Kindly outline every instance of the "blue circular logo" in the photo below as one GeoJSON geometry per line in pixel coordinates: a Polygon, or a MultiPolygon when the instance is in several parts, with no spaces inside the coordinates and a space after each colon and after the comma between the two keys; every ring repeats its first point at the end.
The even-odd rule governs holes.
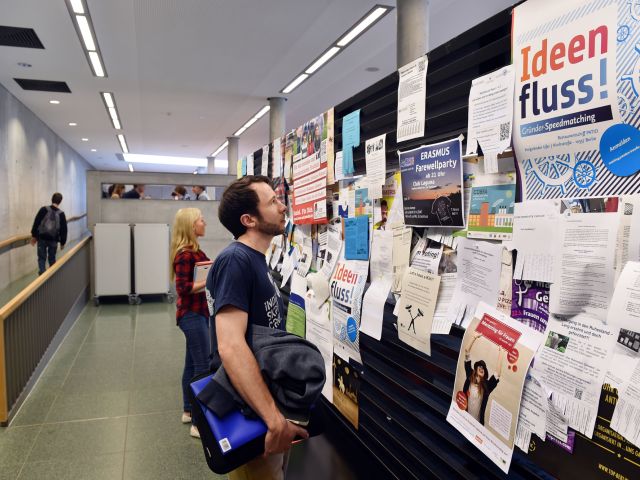
{"type": "Polygon", "coordinates": [[[355,342],[357,337],[357,330],[358,332],[357,324],[354,318],[353,317],[349,317],[347,321],[347,333],[348,337],[351,342],[355,342]]]}
{"type": "Polygon", "coordinates": [[[640,133],[637,128],[629,125],[620,123],[610,127],[605,131],[600,140],[600,151],[603,162],[607,169],[616,175],[626,177],[634,174],[640,170],[640,133]]]}

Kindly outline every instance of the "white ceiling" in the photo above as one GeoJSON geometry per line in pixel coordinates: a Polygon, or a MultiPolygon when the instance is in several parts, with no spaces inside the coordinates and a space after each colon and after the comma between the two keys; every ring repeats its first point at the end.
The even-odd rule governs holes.
{"type": "MultiPolygon", "coordinates": [[[[113,91],[130,152],[195,157],[206,157],[239,128],[311,62],[377,3],[395,6],[395,0],[225,0],[86,0],[108,77],[93,77],[64,0],[0,0],[0,25],[33,28],[44,45],[44,50],[0,46],[0,83],[30,109],[92,165],[99,170],[126,170],[126,165],[115,156],[121,151],[99,91],[113,91]],[[24,91],[14,82],[13,77],[66,81],[73,94],[24,91]],[[58,106],[49,104],[50,98],[62,101],[58,106]],[[31,69],[18,66],[19,62],[31,64],[31,69]],[[69,122],[78,122],[76,127],[67,126],[69,122]]],[[[344,100],[392,72],[396,67],[396,16],[394,10],[288,96],[285,125],[289,130],[344,100]],[[366,72],[367,66],[380,68],[376,73],[366,72]]],[[[431,0],[430,43],[433,48],[514,3],[509,0],[431,0]]],[[[268,114],[240,136],[240,156],[255,151],[268,141],[268,114]]],[[[137,171],[188,172],[194,169],[136,164],[137,171]]],[[[224,150],[218,158],[227,158],[224,150]]]]}

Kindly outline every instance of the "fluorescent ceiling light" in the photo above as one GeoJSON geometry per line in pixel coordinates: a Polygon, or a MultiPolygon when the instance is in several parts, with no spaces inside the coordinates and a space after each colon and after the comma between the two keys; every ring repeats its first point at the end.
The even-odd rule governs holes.
{"type": "Polygon", "coordinates": [[[88,142],[89,139],[87,138],[82,138],[81,140],[84,142],[88,142]]]}
{"type": "Polygon", "coordinates": [[[76,20],[86,49],[90,51],[95,51],[96,49],[95,43],[93,37],[88,21],[86,16],[81,15],[76,15],[76,20]]]}
{"type": "Polygon", "coordinates": [[[305,71],[305,73],[310,74],[314,73],[316,71],[323,65],[327,62],[340,51],[340,47],[333,46],[328,50],[309,67],[305,71]]]}
{"type": "Polygon", "coordinates": [[[155,164],[194,167],[207,167],[207,158],[197,158],[181,157],[157,155],[131,154],[126,152],[122,155],[125,161],[131,163],[138,163],[155,164]]]}
{"type": "Polygon", "coordinates": [[[74,127],[72,126],[77,126],[77,123],[75,122],[69,122],[68,125],[74,127]]]}
{"type": "Polygon", "coordinates": [[[114,103],[112,94],[109,92],[102,92],[102,95],[106,105],[109,108],[115,108],[115,103],[114,103]]]}
{"type": "Polygon", "coordinates": [[[197,169],[193,171],[193,174],[196,175],[198,174],[198,169],[197,169]]]}
{"type": "Polygon", "coordinates": [[[70,2],[73,12],[77,14],[84,14],[85,12],[82,0],[70,0],[70,2]]]}
{"type": "Polygon", "coordinates": [[[111,117],[112,122],[115,129],[120,130],[121,126],[116,109],[113,107],[109,107],[108,110],[111,117]]]}
{"type": "Polygon", "coordinates": [[[97,152],[97,149],[93,148],[92,147],[91,152],[97,152]]]}
{"type": "Polygon", "coordinates": [[[270,105],[266,105],[255,115],[256,119],[259,119],[267,113],[270,109],[270,105]]]}
{"type": "Polygon", "coordinates": [[[209,156],[214,157],[215,157],[224,150],[228,147],[228,141],[226,141],[221,145],[209,156]]]}
{"type": "Polygon", "coordinates": [[[104,77],[105,75],[104,71],[99,54],[93,50],[92,52],[88,52],[92,67],[96,76],[99,77],[104,77]]]}
{"type": "Polygon", "coordinates": [[[130,162],[128,165],[129,171],[133,173],[134,171],[133,165],[130,162]]]}
{"type": "Polygon", "coordinates": [[[234,136],[239,136],[243,133],[258,120],[256,117],[253,117],[243,125],[239,130],[234,133],[234,136]]]}
{"type": "Polygon", "coordinates": [[[302,73],[294,80],[281,91],[286,94],[290,93],[309,77],[309,75],[305,73],[302,73]]]}
{"type": "Polygon", "coordinates": [[[117,137],[120,143],[122,151],[126,154],[129,153],[128,147],[125,139],[124,134],[118,134],[117,137]]]}
{"type": "Polygon", "coordinates": [[[50,100],[49,103],[52,104],[56,104],[54,105],[60,104],[60,101],[58,100],[50,100]]]}
{"type": "Polygon", "coordinates": [[[382,16],[389,11],[389,8],[379,6],[364,18],[335,44],[340,47],[344,47],[347,45],[382,16]]]}

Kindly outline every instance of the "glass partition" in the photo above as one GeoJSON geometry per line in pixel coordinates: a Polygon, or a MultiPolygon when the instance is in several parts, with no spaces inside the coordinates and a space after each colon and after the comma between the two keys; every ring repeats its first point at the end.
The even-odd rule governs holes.
{"type": "Polygon", "coordinates": [[[141,185],[102,183],[102,198],[118,200],[121,199],[147,199],[176,201],[211,200],[220,200],[225,187],[217,186],[195,185],[164,185],[152,184],[141,185]]]}

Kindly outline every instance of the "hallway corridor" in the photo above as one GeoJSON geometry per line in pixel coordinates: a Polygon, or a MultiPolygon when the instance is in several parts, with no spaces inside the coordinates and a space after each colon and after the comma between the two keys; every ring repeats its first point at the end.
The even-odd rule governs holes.
{"type": "Polygon", "coordinates": [[[0,428],[0,480],[11,479],[205,479],[225,478],[208,471],[199,440],[189,437],[189,426],[180,422],[182,402],[180,380],[184,358],[184,336],[175,325],[175,305],[158,302],[146,302],[139,306],[116,304],[95,306],[88,304],[64,340],[35,387],[8,428],[0,428]]]}

